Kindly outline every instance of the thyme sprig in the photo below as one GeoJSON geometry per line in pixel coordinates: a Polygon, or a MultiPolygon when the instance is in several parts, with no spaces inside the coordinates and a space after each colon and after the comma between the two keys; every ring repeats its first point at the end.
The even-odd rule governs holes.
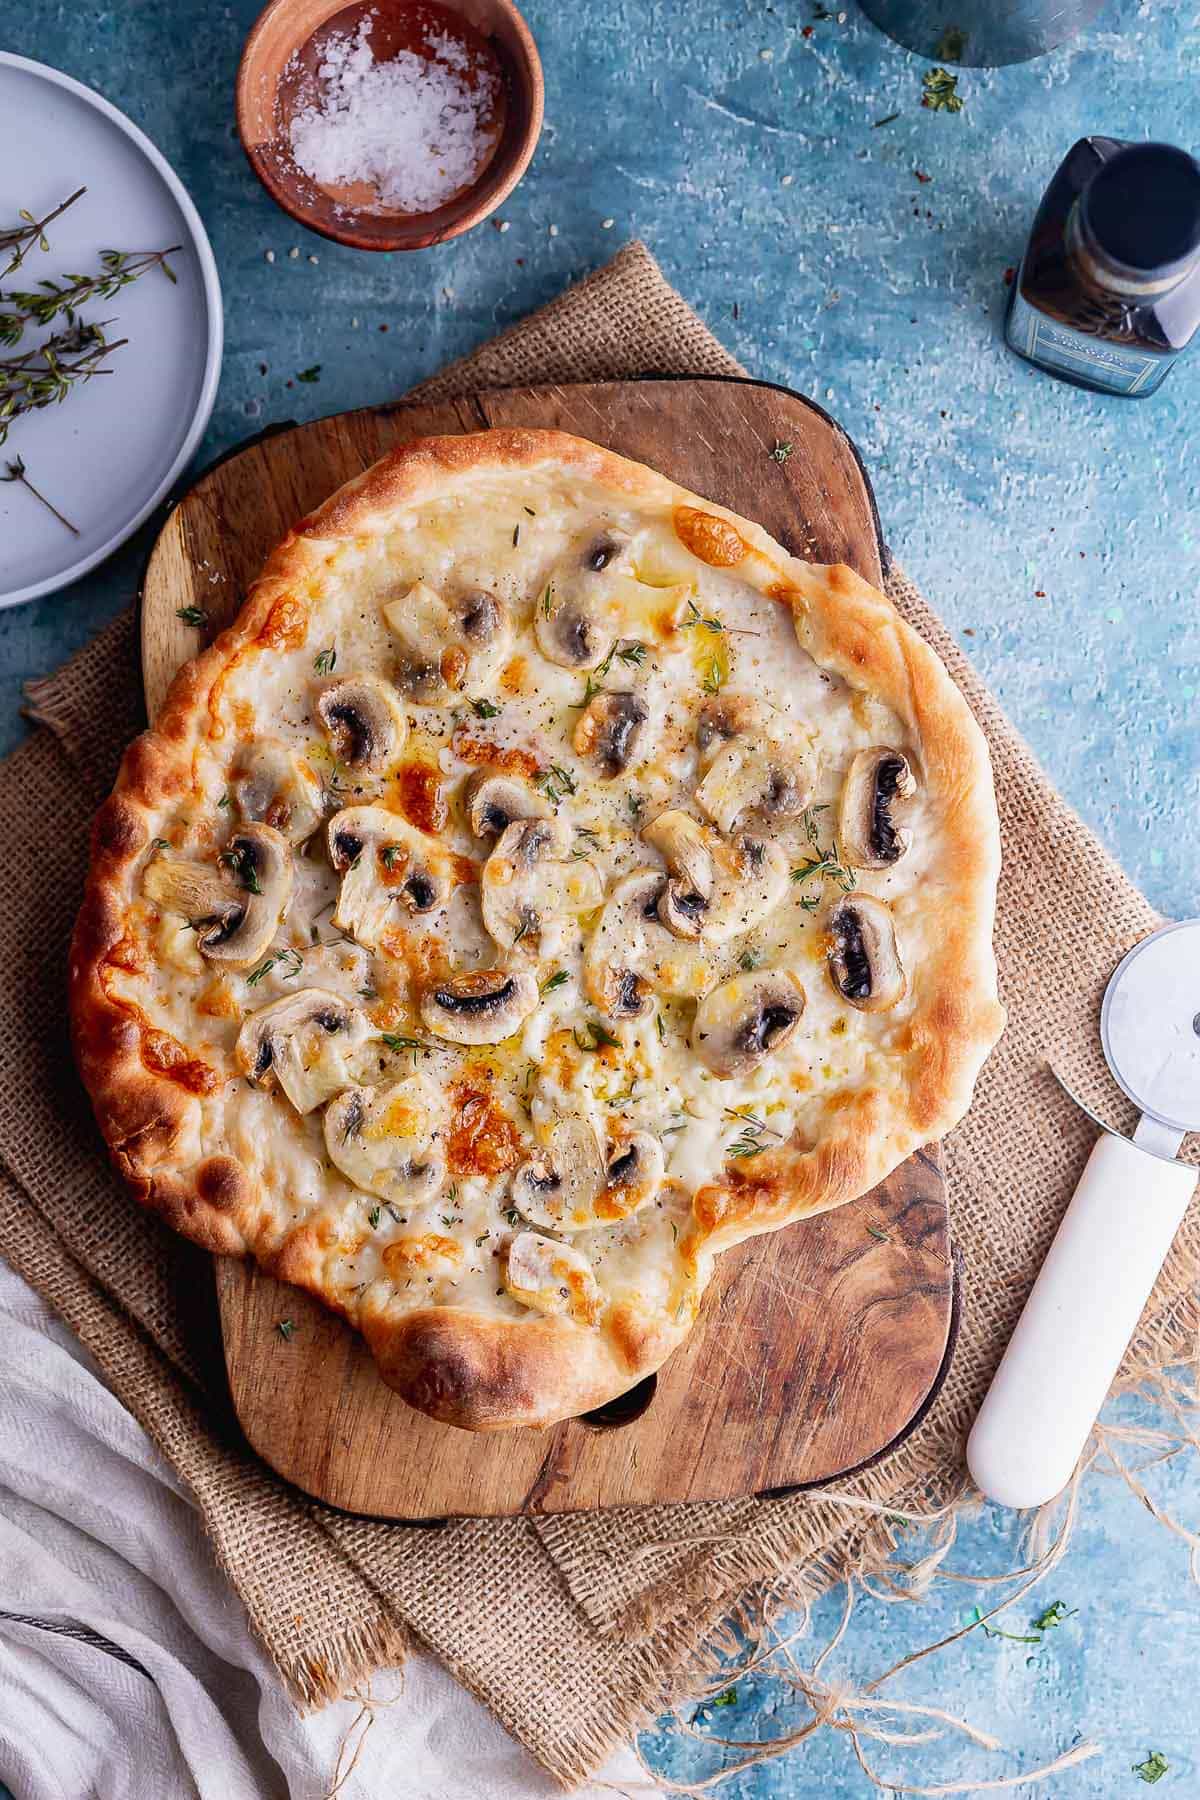
{"type": "Polygon", "coordinates": [[[764,1136],[773,1138],[780,1142],[786,1142],[786,1135],[770,1126],[747,1107],[732,1108],[726,1107],[722,1110],[725,1116],[739,1123],[742,1127],[741,1135],[725,1147],[726,1157],[745,1158],[756,1155],[769,1146],[761,1141],[764,1136]]]}
{"type": "Polygon", "coordinates": [[[620,1048],[620,1040],[605,1027],[594,1021],[586,1021],[582,1028],[577,1027],[573,1029],[573,1038],[578,1049],[584,1052],[591,1053],[599,1051],[603,1047],[613,1047],[620,1048]]]}
{"type": "Polygon", "coordinates": [[[40,220],[35,220],[29,211],[20,208],[18,224],[0,231],[0,254],[10,253],[10,261],[1,273],[5,277],[15,272],[22,264],[25,257],[35,245],[44,253],[48,251],[49,244],[45,234],[46,228],[63,214],[87,192],[86,186],[81,186],[63,202],[40,220]]]}
{"type": "MultiPolygon", "coordinates": [[[[803,824],[806,838],[813,852],[789,872],[793,884],[801,885],[811,880],[833,880],[848,894],[856,885],[857,877],[854,869],[843,862],[835,839],[827,849],[821,847],[818,815],[830,809],[826,805],[815,805],[806,809],[803,815],[803,824]]],[[[816,897],[803,897],[800,903],[805,910],[813,911],[819,902],[816,897]]]]}
{"type": "Polygon", "coordinates": [[[20,484],[63,525],[74,535],[79,536],[79,530],[28,478],[25,464],[19,456],[5,464],[6,473],[0,477],[0,482],[20,484]]]}
{"type": "Polygon", "coordinates": [[[79,310],[84,304],[111,299],[152,267],[159,267],[173,285],[178,279],[166,259],[183,248],[179,244],[162,250],[150,252],[124,252],[111,249],[100,253],[100,270],[90,273],[66,273],[61,282],[44,279],[32,290],[7,290],[0,294],[0,302],[5,309],[0,315],[0,343],[15,344],[28,326],[45,327],[61,316],[70,324],[75,324],[79,310]]]}
{"type": "Polygon", "coordinates": [[[615,657],[630,667],[641,667],[648,653],[648,646],[640,640],[616,639],[613,643],[608,653],[601,663],[587,675],[583,698],[575,705],[585,708],[596,693],[601,691],[615,657]]]}
{"type": "Polygon", "coordinates": [[[558,764],[552,764],[548,769],[540,772],[534,779],[534,785],[540,788],[552,805],[557,806],[566,794],[576,795],[578,787],[577,781],[570,771],[558,764]]]}
{"type": "Polygon", "coordinates": [[[74,387],[90,380],[93,375],[112,373],[104,366],[106,359],[128,342],[125,338],[110,342],[104,335],[103,325],[74,324],[48,339],[38,348],[10,358],[0,358],[0,446],[5,442],[12,422],[24,414],[63,402],[74,387]]]}
{"type": "Polygon", "coordinates": [[[281,979],[291,979],[300,974],[303,968],[303,957],[295,949],[287,948],[270,955],[246,977],[248,986],[255,986],[277,967],[281,969],[281,979]]]}

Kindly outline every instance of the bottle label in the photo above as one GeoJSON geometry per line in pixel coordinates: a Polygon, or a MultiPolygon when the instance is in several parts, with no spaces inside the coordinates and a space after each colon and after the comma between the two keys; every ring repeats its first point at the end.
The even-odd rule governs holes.
{"type": "Polygon", "coordinates": [[[1051,320],[1028,304],[1018,290],[1013,296],[1007,335],[1014,348],[1045,367],[1062,371],[1124,395],[1144,393],[1157,386],[1173,359],[1170,355],[1154,355],[1130,348],[1124,348],[1051,320]]]}

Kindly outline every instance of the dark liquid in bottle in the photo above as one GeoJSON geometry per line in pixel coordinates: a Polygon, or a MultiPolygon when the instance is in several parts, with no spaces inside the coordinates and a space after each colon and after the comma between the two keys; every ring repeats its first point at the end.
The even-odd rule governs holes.
{"type": "MultiPolygon", "coordinates": [[[[1062,327],[1061,343],[1073,332],[1164,363],[1135,389],[1105,378],[1103,362],[1079,358],[1073,370],[1056,357],[1052,371],[1060,378],[1099,391],[1153,392],[1176,354],[1188,344],[1200,323],[1200,263],[1173,279],[1165,272],[1184,255],[1186,226],[1195,204],[1195,195],[1181,190],[1193,177],[1183,168],[1178,188],[1170,161],[1156,172],[1154,181],[1128,193],[1111,177],[1090,195],[1096,230],[1103,235],[1103,254],[1090,233],[1086,191],[1104,166],[1128,145],[1105,136],[1079,140],[1059,167],[1039,206],[1010,304],[1010,312],[1023,304],[1062,327]],[[1119,271],[1116,283],[1127,291],[1113,291],[1113,268],[1119,271]]],[[[1010,323],[1009,345],[1047,367],[1041,356],[1028,349],[1010,323]]]]}

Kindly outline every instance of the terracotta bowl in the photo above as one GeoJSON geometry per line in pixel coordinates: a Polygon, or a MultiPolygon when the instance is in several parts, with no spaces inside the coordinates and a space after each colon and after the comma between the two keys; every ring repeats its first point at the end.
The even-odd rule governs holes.
{"type": "Polygon", "coordinates": [[[481,222],[504,201],[529,166],[543,120],[544,86],[540,59],[529,28],[511,0],[437,0],[442,10],[455,15],[485,39],[501,65],[505,86],[505,115],[501,139],[490,162],[471,186],[434,210],[418,214],[381,210],[375,192],[362,182],[336,190],[320,187],[294,162],[290,147],[290,124],[304,85],[320,59],[312,38],[326,28],[352,33],[365,16],[372,15],[372,47],[377,56],[389,56],[404,42],[404,24],[414,8],[403,0],[366,0],[347,6],[344,0],[272,0],[253,27],[244,49],[237,78],[236,105],[239,134],[252,168],[277,203],[304,226],[354,248],[384,251],[423,249],[455,237],[481,222]]]}

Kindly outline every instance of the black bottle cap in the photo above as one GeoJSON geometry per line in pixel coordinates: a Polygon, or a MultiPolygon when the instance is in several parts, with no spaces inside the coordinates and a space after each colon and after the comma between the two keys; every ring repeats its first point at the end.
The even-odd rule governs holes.
{"type": "Polygon", "coordinates": [[[1080,201],[1081,222],[1088,237],[1113,264],[1133,271],[1166,275],[1185,266],[1200,249],[1200,163],[1184,151],[1163,143],[1144,143],[1124,147],[1103,164],[1085,188],[1080,201]]]}

